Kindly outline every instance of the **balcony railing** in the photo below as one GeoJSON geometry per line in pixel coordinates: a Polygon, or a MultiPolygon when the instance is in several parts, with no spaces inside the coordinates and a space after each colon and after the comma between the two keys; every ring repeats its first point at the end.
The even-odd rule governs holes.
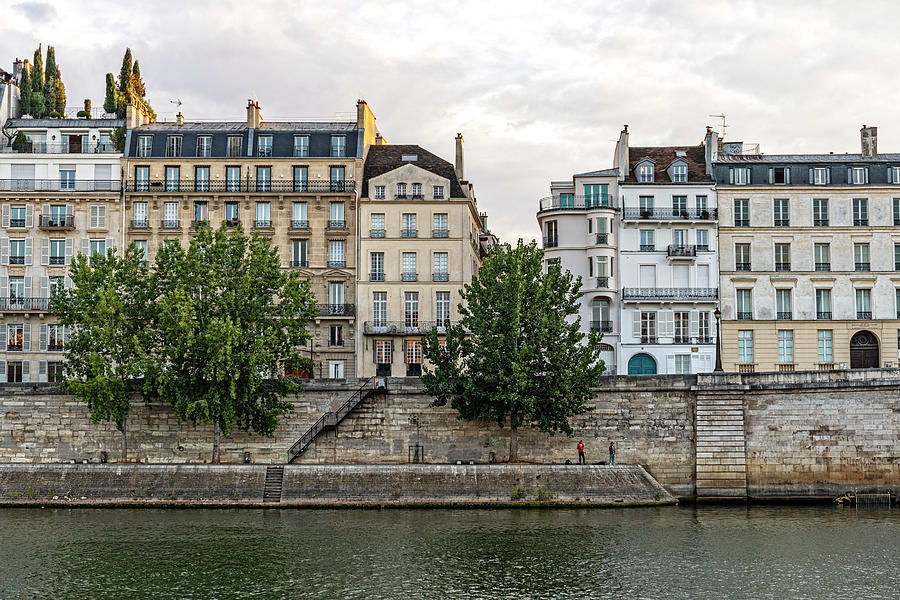
{"type": "Polygon", "coordinates": [[[22,228],[26,227],[26,218],[11,218],[9,227],[14,228],[22,228]]]}
{"type": "Polygon", "coordinates": [[[370,335],[393,335],[424,334],[436,328],[439,333],[444,333],[447,327],[453,323],[449,320],[441,321],[421,321],[416,318],[403,321],[366,321],[363,325],[363,333],[370,335]]]}
{"type": "Polygon", "coordinates": [[[667,249],[667,256],[672,257],[696,257],[696,247],[692,245],[669,245],[667,249]]]}
{"type": "Polygon", "coordinates": [[[738,373],[754,373],[756,367],[755,363],[739,363],[736,365],[738,373]]]}
{"type": "Polygon", "coordinates": [[[254,220],[254,228],[260,228],[267,229],[272,228],[272,224],[271,220],[254,220]]]}
{"type": "Polygon", "coordinates": [[[744,271],[748,272],[752,270],[751,267],[751,263],[749,262],[737,262],[735,265],[735,271],[744,271]]]}
{"type": "Polygon", "coordinates": [[[9,265],[25,265],[25,255],[18,255],[16,256],[9,256],[9,265]]]}
{"type": "Polygon", "coordinates": [[[293,268],[304,268],[308,267],[308,261],[306,260],[292,260],[289,265],[293,268]]]}
{"type": "Polygon", "coordinates": [[[640,244],[640,248],[639,246],[640,251],[651,252],[655,251],[655,245],[649,244],[640,244]]]}
{"type": "Polygon", "coordinates": [[[447,229],[433,229],[433,238],[445,238],[449,237],[449,230],[447,229]]]}
{"type": "Polygon", "coordinates": [[[304,229],[309,228],[308,220],[292,220],[290,226],[291,228],[296,229],[304,229]]]}
{"type": "Polygon", "coordinates": [[[346,267],[346,261],[344,260],[328,260],[328,264],[327,262],[329,268],[342,268],[346,267]]]}
{"type": "Polygon", "coordinates": [[[737,320],[753,320],[753,317],[752,312],[746,311],[740,311],[738,312],[737,313],[737,320]]]}
{"type": "Polygon", "coordinates": [[[236,218],[232,218],[230,219],[226,219],[224,222],[227,227],[237,227],[240,223],[240,219],[236,218]]]}
{"type": "Polygon", "coordinates": [[[828,362],[826,363],[818,363],[818,369],[821,370],[835,370],[835,364],[832,362],[828,362]]]}
{"type": "MultiPolygon", "coordinates": [[[[256,179],[226,180],[196,180],[192,178],[183,178],[178,180],[154,179],[138,181],[127,181],[125,191],[157,193],[164,191],[175,191],[192,192],[197,191],[223,193],[244,193],[267,192],[296,193],[347,193],[355,190],[355,182],[351,180],[324,181],[316,180],[305,181],[256,179]],[[198,185],[204,189],[198,190],[198,185]]],[[[116,192],[119,188],[119,182],[115,181],[116,188],[110,188],[116,192]]],[[[83,182],[75,181],[76,187],[83,182]]]]}
{"type": "Polygon", "coordinates": [[[179,220],[174,220],[168,219],[170,220],[161,220],[161,228],[166,229],[175,229],[179,228],[179,220]]]}
{"type": "Polygon", "coordinates": [[[373,272],[369,274],[369,280],[373,282],[381,282],[385,281],[385,272],[373,272]]]}
{"type": "Polygon", "coordinates": [[[370,229],[370,238],[384,238],[386,237],[386,233],[385,229],[381,228],[383,229],[370,229]]]}
{"type": "Polygon", "coordinates": [[[449,272],[434,272],[433,275],[433,282],[449,282],[449,272]]]}
{"type": "Polygon", "coordinates": [[[328,220],[328,227],[331,228],[345,228],[346,224],[345,220],[341,219],[340,220],[336,219],[332,220],[328,220]]]}
{"type": "Polygon", "coordinates": [[[318,304],[317,307],[319,316],[355,316],[355,304],[318,304]]]}
{"type": "Polygon", "coordinates": [[[61,342],[50,342],[52,343],[48,343],[48,351],[63,351],[64,349],[64,344],[61,342]]]}
{"type": "Polygon", "coordinates": [[[591,321],[590,324],[591,329],[607,333],[614,331],[613,330],[612,320],[603,320],[601,321],[591,321]]]}
{"type": "Polygon", "coordinates": [[[596,288],[609,288],[609,276],[601,276],[596,278],[596,288]]]}
{"type": "Polygon", "coordinates": [[[737,227],[750,227],[750,223],[749,219],[742,219],[736,218],[734,221],[734,226],[737,227]]]}
{"type": "Polygon", "coordinates": [[[42,229],[70,229],[74,228],[74,215],[57,216],[47,215],[39,215],[39,227],[42,229]]]}
{"type": "Polygon", "coordinates": [[[51,255],[49,258],[49,265],[54,266],[65,265],[65,256],[55,256],[51,255]]]}
{"type": "Polygon", "coordinates": [[[418,280],[418,276],[417,273],[403,272],[401,275],[401,280],[404,282],[413,282],[418,280]]]}
{"type": "Polygon", "coordinates": [[[780,311],[776,312],[776,319],[779,320],[791,320],[792,318],[792,312],[790,311],[780,311]]]}
{"type": "Polygon", "coordinates": [[[857,320],[868,320],[872,319],[872,312],[870,311],[857,311],[857,320]]]}
{"type": "Polygon", "coordinates": [[[7,153],[48,154],[121,154],[113,144],[95,143],[41,142],[28,142],[24,147],[18,148],[14,148],[10,146],[0,146],[0,152],[7,153]]]}
{"type": "Polygon", "coordinates": [[[627,220],[643,219],[644,220],[713,220],[717,219],[717,209],[696,209],[650,208],[650,209],[635,207],[624,207],[623,218],[627,220]]]}
{"type": "Polygon", "coordinates": [[[150,227],[149,220],[147,219],[132,219],[130,223],[131,228],[140,229],[146,229],[150,227]]]}
{"type": "Polygon", "coordinates": [[[774,226],[777,227],[789,227],[790,223],[789,219],[775,219],[774,222],[774,226]]]}
{"type": "Polygon", "coordinates": [[[405,228],[401,230],[401,238],[417,238],[417,229],[405,228]]]}
{"type": "Polygon", "coordinates": [[[552,237],[543,237],[543,248],[553,248],[558,246],[558,238],[552,237]]]}
{"type": "Polygon", "coordinates": [[[48,310],[49,304],[49,298],[22,297],[16,298],[2,297],[0,300],[0,310],[11,311],[44,311],[48,310]]]}
{"type": "Polygon", "coordinates": [[[564,210],[588,210],[600,208],[616,208],[615,196],[608,195],[588,196],[580,195],[564,198],[544,197],[539,202],[539,211],[564,210]]]}
{"type": "Polygon", "coordinates": [[[596,245],[608,245],[609,241],[609,233],[596,233],[596,245]]]}
{"type": "Polygon", "coordinates": [[[864,218],[854,218],[853,223],[854,227],[865,227],[869,225],[869,222],[867,218],[863,219],[864,218]]]}
{"type": "Polygon", "coordinates": [[[23,343],[19,342],[20,343],[13,343],[11,342],[7,344],[7,350],[10,351],[23,351],[23,343]]]}
{"type": "Polygon", "coordinates": [[[718,298],[718,288],[623,288],[623,298],[635,300],[651,299],[674,300],[713,300],[718,298]]]}
{"type": "Polygon", "coordinates": [[[87,180],[61,181],[57,179],[0,179],[0,191],[31,191],[68,193],[89,192],[98,192],[102,191],[117,192],[121,190],[121,182],[117,180],[87,180]]]}
{"type": "Polygon", "coordinates": [[[814,226],[821,227],[825,227],[829,226],[829,219],[825,218],[823,219],[814,219],[814,226]]]}
{"type": "Polygon", "coordinates": [[[791,269],[791,263],[789,262],[777,262],[775,265],[775,271],[790,271],[791,269]]]}
{"type": "Polygon", "coordinates": [[[816,262],[815,265],[815,271],[822,272],[826,272],[830,271],[830,262],[816,262]]]}
{"type": "Polygon", "coordinates": [[[861,272],[865,272],[870,271],[870,263],[868,262],[856,262],[855,265],[855,271],[861,272]]]}
{"type": "Polygon", "coordinates": [[[832,312],[830,311],[817,311],[816,316],[817,314],[817,320],[831,320],[832,318],[832,312]]]}

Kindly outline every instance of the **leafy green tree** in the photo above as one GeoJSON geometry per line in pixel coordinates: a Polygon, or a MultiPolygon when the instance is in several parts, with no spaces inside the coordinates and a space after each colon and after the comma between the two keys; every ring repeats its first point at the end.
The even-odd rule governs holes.
{"type": "Polygon", "coordinates": [[[44,96],[42,91],[32,91],[30,100],[31,110],[30,114],[36,118],[42,118],[46,116],[48,112],[46,105],[44,96]]]}
{"type": "Polygon", "coordinates": [[[87,404],[94,422],[112,421],[122,433],[122,460],[127,462],[127,420],[132,392],[132,380],[141,376],[150,350],[151,331],[147,326],[153,299],[147,269],[142,266],[143,254],[133,245],[119,258],[112,249],[105,256],[87,257],[83,255],[76,256],[69,271],[74,287],[56,291],[51,301],[57,318],[72,332],[65,346],[66,389],[87,404]]]}
{"type": "Polygon", "coordinates": [[[130,48],[126,48],[119,77],[117,100],[117,109],[119,118],[124,118],[127,105],[131,102],[132,86],[132,73],[133,69],[132,56],[130,48]]]}
{"type": "Polygon", "coordinates": [[[125,129],[122,127],[117,127],[111,132],[110,137],[110,141],[114,146],[117,151],[122,152],[125,146],[125,129]]]}
{"type": "Polygon", "coordinates": [[[310,337],[306,326],[316,313],[315,298],[306,281],[294,272],[281,270],[277,248],[272,248],[268,239],[256,235],[248,238],[239,227],[233,234],[224,224],[217,231],[203,225],[186,250],[176,243],[165,244],[158,252],[154,274],[154,320],[158,335],[158,355],[145,380],[145,394],[172,404],[177,415],[194,423],[214,424],[213,462],[219,462],[219,438],[236,428],[264,435],[271,435],[277,427],[281,415],[290,409],[290,404],[281,398],[300,391],[299,380],[284,374],[285,366],[297,356],[296,349],[310,337]]]}
{"type": "Polygon", "coordinates": [[[57,70],[56,93],[56,106],[55,110],[63,116],[65,116],[66,98],[65,86],[62,80],[61,71],[57,70]]]}
{"type": "Polygon", "coordinates": [[[22,153],[28,151],[29,143],[27,137],[22,131],[17,131],[17,132],[12,142],[12,147],[14,151],[22,153]]]}
{"type": "Polygon", "coordinates": [[[459,308],[461,322],[447,326],[445,347],[440,344],[438,332],[435,328],[424,338],[423,353],[427,361],[422,378],[426,391],[435,398],[433,406],[452,405],[462,419],[492,421],[510,428],[509,462],[518,459],[517,429],[529,425],[544,432],[573,434],[569,419],[588,410],[586,403],[599,383],[605,366],[600,358],[600,334],[592,330],[586,337],[580,331],[578,313],[581,281],[554,263],[543,273],[543,252],[533,243],[525,246],[520,239],[516,248],[495,247],[486,258],[479,273],[462,293],[463,303],[459,308]]]}
{"type": "Polygon", "coordinates": [[[48,46],[46,53],[46,60],[44,70],[44,81],[43,92],[48,112],[53,111],[58,111],[57,91],[57,83],[59,78],[59,74],[55,56],[55,50],[53,46],[48,46]]]}
{"type": "Polygon", "coordinates": [[[21,109],[23,114],[31,114],[31,97],[32,93],[31,74],[31,68],[27,60],[24,63],[19,83],[21,109]]]}
{"type": "Polygon", "coordinates": [[[33,59],[32,78],[32,91],[43,93],[44,79],[44,71],[41,44],[35,51],[33,59]]]}
{"type": "Polygon", "coordinates": [[[110,113],[117,113],[117,93],[114,74],[112,73],[106,73],[106,83],[105,98],[103,106],[105,112],[110,113]]]}
{"type": "Polygon", "coordinates": [[[132,69],[132,79],[133,91],[139,98],[144,98],[146,94],[145,84],[141,76],[139,61],[135,60],[132,69]]]}

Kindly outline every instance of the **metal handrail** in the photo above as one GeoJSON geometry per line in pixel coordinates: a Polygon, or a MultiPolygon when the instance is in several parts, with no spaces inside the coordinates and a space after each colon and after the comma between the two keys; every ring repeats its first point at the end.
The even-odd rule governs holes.
{"type": "MultiPolygon", "coordinates": [[[[201,192],[223,192],[246,193],[265,192],[310,193],[346,193],[355,191],[355,180],[310,180],[306,181],[257,179],[247,178],[236,180],[196,180],[191,178],[167,179],[131,180],[126,182],[126,191],[156,193],[162,191],[201,192]],[[202,189],[196,189],[199,183],[202,189]]],[[[116,181],[117,187],[120,182],[116,181]]]]}
{"type": "Polygon", "coordinates": [[[0,191],[34,191],[67,193],[80,192],[96,192],[100,191],[117,192],[121,190],[121,182],[117,180],[76,179],[71,181],[56,179],[20,179],[0,179],[0,191]]]}

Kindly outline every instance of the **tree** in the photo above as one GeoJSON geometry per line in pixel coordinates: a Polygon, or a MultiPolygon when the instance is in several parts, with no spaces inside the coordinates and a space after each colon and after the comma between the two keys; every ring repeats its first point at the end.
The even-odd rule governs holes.
{"type": "Polygon", "coordinates": [[[32,87],[31,80],[31,69],[27,60],[23,63],[23,68],[19,83],[21,110],[23,114],[31,114],[32,107],[31,106],[32,87]]]}
{"type": "Polygon", "coordinates": [[[17,131],[17,132],[12,142],[12,147],[14,151],[22,153],[28,151],[29,147],[29,142],[26,135],[21,131],[17,131]]]}
{"type": "Polygon", "coordinates": [[[520,239],[516,249],[494,248],[486,258],[479,273],[462,293],[464,303],[459,306],[460,322],[446,327],[446,346],[440,344],[438,331],[434,329],[424,338],[423,353],[427,360],[422,377],[426,392],[435,398],[433,406],[451,405],[463,419],[496,421],[501,427],[510,426],[509,462],[518,459],[518,428],[527,425],[544,432],[573,434],[569,419],[588,410],[586,405],[605,368],[600,357],[600,333],[591,330],[586,339],[580,331],[578,314],[581,280],[554,263],[543,273],[543,252],[533,243],[525,246],[520,239]]]}
{"type": "Polygon", "coordinates": [[[43,118],[48,113],[46,98],[44,95],[44,73],[41,44],[34,52],[34,62],[31,73],[31,85],[32,91],[30,101],[30,114],[36,118],[43,118]]]}
{"type": "Polygon", "coordinates": [[[53,46],[48,46],[44,71],[44,80],[43,93],[48,112],[54,111],[58,112],[57,89],[57,84],[59,76],[58,70],[55,58],[55,50],[53,46]]]}
{"type": "Polygon", "coordinates": [[[117,113],[117,98],[115,80],[113,73],[106,73],[106,85],[105,98],[103,106],[105,113],[117,113]]]}
{"type": "Polygon", "coordinates": [[[132,72],[133,68],[130,48],[126,48],[119,77],[117,100],[117,110],[120,118],[124,118],[127,105],[131,102],[132,86],[132,72]]]}
{"type": "Polygon", "coordinates": [[[56,106],[55,110],[63,116],[65,116],[66,96],[65,86],[62,80],[61,71],[57,70],[58,77],[56,83],[56,106]]]}
{"type": "Polygon", "coordinates": [[[315,298],[307,282],[294,272],[281,270],[277,249],[271,247],[269,240],[257,235],[248,238],[240,228],[232,232],[223,224],[217,231],[203,225],[186,250],[176,243],[165,244],[158,253],[154,275],[154,324],[158,337],[158,356],[147,373],[144,386],[146,394],[172,404],[177,415],[194,423],[214,424],[213,462],[219,462],[219,434],[227,435],[235,428],[270,436],[277,427],[281,415],[291,408],[281,397],[300,391],[299,380],[284,374],[285,365],[297,355],[296,348],[310,338],[306,325],[316,314],[315,298]]]}
{"type": "Polygon", "coordinates": [[[76,256],[69,271],[74,286],[69,289],[57,289],[51,300],[56,318],[72,332],[65,346],[66,389],[87,404],[94,422],[113,421],[122,433],[122,460],[127,461],[127,419],[130,408],[131,381],[141,375],[150,350],[150,331],[146,326],[152,301],[147,270],[142,266],[143,254],[133,245],[119,258],[110,248],[105,256],[76,256]]]}
{"type": "Polygon", "coordinates": [[[132,74],[132,84],[134,93],[139,97],[143,99],[146,95],[146,90],[144,82],[141,77],[139,61],[135,60],[133,65],[132,74]]]}
{"type": "Polygon", "coordinates": [[[122,127],[117,127],[111,132],[110,137],[110,141],[118,152],[123,152],[125,145],[125,129],[122,127]]]}

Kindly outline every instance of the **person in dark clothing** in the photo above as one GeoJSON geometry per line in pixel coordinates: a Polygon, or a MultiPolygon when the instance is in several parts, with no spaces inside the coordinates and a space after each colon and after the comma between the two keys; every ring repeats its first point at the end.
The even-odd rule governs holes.
{"type": "Polygon", "coordinates": [[[579,462],[579,464],[585,464],[584,444],[582,440],[579,440],[577,447],[579,462]]]}
{"type": "Polygon", "coordinates": [[[614,466],[615,462],[615,452],[616,454],[614,442],[611,441],[609,445],[609,464],[614,466]]]}

